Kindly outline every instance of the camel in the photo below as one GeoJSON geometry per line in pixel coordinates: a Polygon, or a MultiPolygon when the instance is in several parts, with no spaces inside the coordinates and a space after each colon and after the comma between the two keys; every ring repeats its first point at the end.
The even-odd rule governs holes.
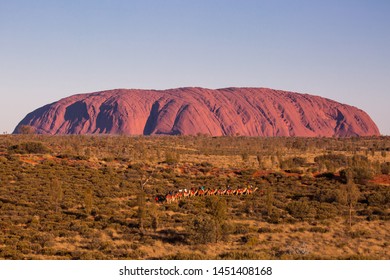
{"type": "Polygon", "coordinates": [[[184,196],[182,191],[177,192],[174,196],[177,200],[179,200],[183,198],[183,196],[184,196]]]}
{"type": "MultiPolygon", "coordinates": [[[[250,184],[250,186],[243,188],[231,189],[229,185],[227,189],[209,189],[211,188],[206,189],[203,187],[197,188],[199,189],[192,188],[189,190],[186,189],[177,191],[170,192],[164,196],[165,195],[159,195],[154,198],[156,203],[162,202],[160,203],[165,202],[169,204],[174,201],[193,196],[197,196],[228,195],[251,195],[259,189],[258,187],[254,188],[250,184]]],[[[263,194],[263,191],[260,191],[260,194],[263,194]]]]}
{"type": "Polygon", "coordinates": [[[227,190],[225,189],[218,189],[216,194],[219,195],[225,195],[227,190]]]}
{"type": "Polygon", "coordinates": [[[201,189],[197,191],[197,196],[205,196],[207,194],[208,190],[205,190],[201,189]]]}
{"type": "Polygon", "coordinates": [[[186,189],[185,189],[183,193],[183,197],[185,198],[190,196],[191,192],[186,189]]]}
{"type": "Polygon", "coordinates": [[[216,194],[218,190],[219,189],[208,189],[207,192],[208,197],[209,196],[216,195],[216,194]]]}
{"type": "Polygon", "coordinates": [[[258,189],[257,187],[253,189],[251,185],[249,188],[247,188],[246,194],[250,195],[251,194],[257,191],[255,190],[259,190],[258,189]]]}
{"type": "Polygon", "coordinates": [[[236,190],[231,189],[227,189],[226,191],[226,195],[235,195],[236,191],[236,190]]]}
{"type": "Polygon", "coordinates": [[[236,190],[235,195],[242,195],[246,193],[247,189],[248,188],[242,189],[240,188],[236,190]]]}
{"type": "Polygon", "coordinates": [[[174,201],[175,201],[175,196],[171,194],[167,194],[165,197],[166,202],[169,204],[174,201]]]}
{"type": "Polygon", "coordinates": [[[198,190],[193,188],[191,188],[190,192],[190,196],[189,194],[190,198],[192,196],[196,196],[198,192],[198,190]]]}

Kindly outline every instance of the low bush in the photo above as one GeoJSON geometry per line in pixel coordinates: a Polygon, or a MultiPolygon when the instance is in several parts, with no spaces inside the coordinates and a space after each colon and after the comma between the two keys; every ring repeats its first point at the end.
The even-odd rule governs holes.
{"type": "Polygon", "coordinates": [[[49,150],[43,143],[39,142],[26,142],[19,144],[8,147],[8,151],[11,153],[24,154],[42,154],[47,153],[50,151],[49,150]]]}

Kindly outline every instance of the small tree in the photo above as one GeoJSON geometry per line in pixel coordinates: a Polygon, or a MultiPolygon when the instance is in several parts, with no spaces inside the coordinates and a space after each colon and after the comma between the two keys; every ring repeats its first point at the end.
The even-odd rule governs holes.
{"type": "Polygon", "coordinates": [[[194,219],[192,222],[192,241],[196,244],[205,244],[214,242],[216,239],[215,230],[215,226],[214,222],[211,218],[210,216],[206,215],[206,216],[194,219]]]}
{"type": "Polygon", "coordinates": [[[155,232],[156,232],[159,226],[160,222],[158,209],[155,203],[152,203],[148,208],[148,213],[151,218],[151,226],[154,231],[155,232]]]}
{"type": "Polygon", "coordinates": [[[357,203],[360,196],[360,192],[356,185],[355,185],[352,172],[349,169],[346,173],[346,175],[347,183],[341,187],[340,191],[338,193],[338,201],[339,203],[348,207],[349,215],[349,226],[351,229],[352,225],[352,217],[353,211],[357,203]]]}
{"type": "Polygon", "coordinates": [[[211,220],[214,227],[214,234],[215,242],[217,242],[221,240],[225,237],[227,233],[224,230],[227,217],[227,204],[225,199],[214,197],[213,197],[208,201],[210,212],[211,220]]]}
{"type": "Polygon", "coordinates": [[[139,228],[141,232],[143,232],[145,224],[146,214],[146,203],[145,192],[142,190],[140,190],[137,196],[137,204],[138,208],[137,212],[138,224],[138,228],[139,228]]]}
{"type": "Polygon", "coordinates": [[[177,152],[170,150],[166,151],[165,152],[165,162],[169,164],[177,164],[180,160],[180,154],[177,152]]]}
{"type": "Polygon", "coordinates": [[[142,191],[144,191],[145,187],[149,181],[152,177],[152,174],[148,174],[148,173],[141,170],[140,175],[139,184],[141,192],[142,191]]]}
{"type": "Polygon", "coordinates": [[[88,215],[91,214],[92,210],[93,202],[93,192],[91,188],[88,188],[84,193],[84,207],[85,211],[88,215]]]}
{"type": "Polygon", "coordinates": [[[208,210],[206,214],[199,218],[194,219],[192,223],[192,241],[198,244],[216,243],[224,239],[227,235],[229,231],[229,228],[227,220],[227,207],[226,200],[216,197],[208,197],[206,202],[206,206],[208,210]]]}
{"type": "Polygon", "coordinates": [[[243,152],[241,155],[242,161],[245,163],[249,161],[249,154],[247,152],[243,152]]]}
{"type": "Polygon", "coordinates": [[[278,164],[278,160],[276,156],[272,155],[271,158],[272,169],[276,168],[278,164]]]}
{"type": "Polygon", "coordinates": [[[266,191],[266,203],[267,215],[270,217],[272,214],[273,209],[274,197],[273,191],[271,187],[272,186],[268,186],[267,190],[266,191]]]}
{"type": "Polygon", "coordinates": [[[63,192],[62,187],[59,181],[56,178],[51,181],[50,189],[51,187],[51,201],[53,208],[54,211],[57,212],[59,211],[60,205],[62,201],[63,197],[63,192]]]}
{"type": "Polygon", "coordinates": [[[34,134],[36,131],[34,127],[27,125],[21,125],[18,129],[17,133],[22,134],[34,134]]]}
{"type": "Polygon", "coordinates": [[[264,162],[261,154],[257,154],[256,158],[260,169],[264,169],[264,162]]]}

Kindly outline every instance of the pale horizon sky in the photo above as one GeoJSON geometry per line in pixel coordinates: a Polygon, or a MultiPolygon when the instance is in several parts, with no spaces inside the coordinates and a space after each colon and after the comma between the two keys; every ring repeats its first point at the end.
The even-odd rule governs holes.
{"type": "Polygon", "coordinates": [[[11,133],[17,124],[30,112],[37,108],[74,94],[119,88],[163,89],[190,86],[210,88],[241,87],[264,87],[317,95],[357,107],[367,112],[378,126],[382,135],[390,135],[390,0],[330,0],[326,1],[312,0],[240,0],[133,0],[98,1],[86,0],[53,1],[45,0],[0,0],[0,133],[5,132],[11,133]]]}

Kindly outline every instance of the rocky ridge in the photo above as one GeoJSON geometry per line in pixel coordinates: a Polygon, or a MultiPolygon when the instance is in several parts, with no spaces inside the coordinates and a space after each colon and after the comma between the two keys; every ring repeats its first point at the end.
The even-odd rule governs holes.
{"type": "Polygon", "coordinates": [[[18,133],[21,126],[32,126],[38,134],[115,134],[138,135],[190,135],[205,134],[213,136],[235,135],[250,136],[284,136],[329,137],[371,136],[380,134],[376,125],[365,112],[355,107],[317,96],[264,88],[237,88],[211,89],[189,87],[165,90],[153,90],[119,89],[74,95],[44,106],[28,114],[16,127],[14,133],[18,133]]]}

